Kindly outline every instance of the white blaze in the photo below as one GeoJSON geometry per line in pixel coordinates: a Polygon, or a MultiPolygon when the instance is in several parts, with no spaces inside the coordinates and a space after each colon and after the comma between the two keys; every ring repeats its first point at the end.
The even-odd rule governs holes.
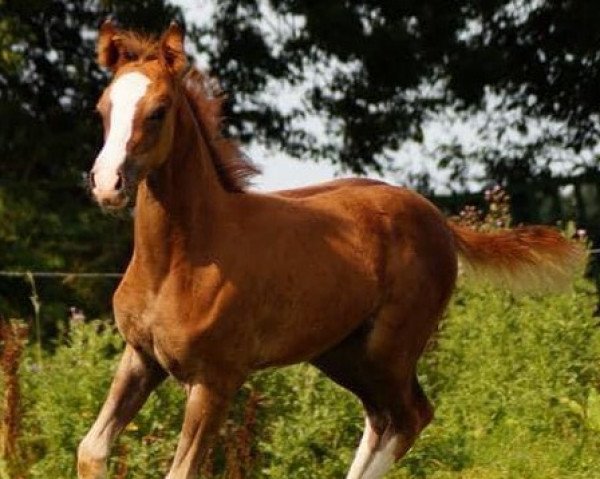
{"type": "Polygon", "coordinates": [[[118,171],[125,160],[126,154],[126,147],[132,133],[134,116],[138,102],[145,94],[150,81],[148,77],[138,72],[131,72],[123,75],[116,79],[112,85],[109,97],[111,102],[110,129],[104,145],[96,160],[92,171],[94,175],[95,189],[101,191],[109,191],[114,189],[118,179],[118,171]]]}

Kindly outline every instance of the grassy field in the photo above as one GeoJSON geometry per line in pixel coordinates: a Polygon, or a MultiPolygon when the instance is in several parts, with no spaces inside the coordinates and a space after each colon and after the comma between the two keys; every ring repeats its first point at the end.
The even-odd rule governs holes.
{"type": "MultiPolygon", "coordinates": [[[[598,318],[592,317],[594,298],[592,287],[582,281],[572,293],[559,296],[515,298],[507,293],[461,288],[431,348],[421,362],[420,375],[426,391],[436,406],[436,417],[407,456],[387,477],[391,478],[474,479],[505,479],[600,478],[600,330],[598,318]]],[[[243,389],[201,477],[238,478],[342,478],[348,468],[363,427],[360,407],[355,399],[306,365],[257,374],[243,389]]],[[[12,376],[5,360],[2,394],[8,395],[17,378],[21,389],[16,406],[4,404],[5,423],[2,430],[4,458],[0,466],[0,478],[71,478],[75,476],[74,453],[78,442],[92,422],[105,395],[122,343],[109,321],[96,321],[84,324],[66,325],[52,352],[40,353],[34,346],[26,346],[16,375],[12,376]],[[20,427],[7,430],[6,414],[20,420],[20,427]]],[[[164,476],[174,449],[181,419],[183,391],[171,381],[160,388],[116,444],[111,462],[111,478],[155,478],[164,476]]]]}

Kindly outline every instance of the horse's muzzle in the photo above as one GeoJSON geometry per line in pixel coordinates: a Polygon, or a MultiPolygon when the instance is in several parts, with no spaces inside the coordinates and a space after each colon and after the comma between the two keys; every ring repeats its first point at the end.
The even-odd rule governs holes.
{"type": "Polygon", "coordinates": [[[118,171],[112,187],[106,187],[106,183],[105,181],[101,188],[96,181],[96,174],[92,168],[92,170],[89,175],[89,185],[93,196],[99,205],[104,209],[115,210],[124,208],[128,202],[128,198],[124,175],[121,170],[118,171]]]}

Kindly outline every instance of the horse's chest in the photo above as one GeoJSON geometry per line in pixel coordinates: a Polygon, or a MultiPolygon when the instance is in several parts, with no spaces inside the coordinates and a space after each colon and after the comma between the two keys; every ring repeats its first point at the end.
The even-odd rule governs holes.
{"type": "Polygon", "coordinates": [[[115,315],[118,328],[127,343],[153,357],[165,370],[178,379],[184,380],[193,373],[192,369],[197,368],[203,361],[199,353],[194,362],[190,361],[190,352],[194,337],[192,333],[186,330],[185,325],[173,320],[173,315],[165,312],[167,306],[159,301],[146,304],[137,311],[125,310],[115,307],[115,315]]]}
{"type": "Polygon", "coordinates": [[[115,305],[115,319],[118,328],[125,341],[137,349],[141,349],[147,353],[151,353],[153,349],[154,339],[152,324],[145,310],[129,310],[120,308],[115,305]]]}

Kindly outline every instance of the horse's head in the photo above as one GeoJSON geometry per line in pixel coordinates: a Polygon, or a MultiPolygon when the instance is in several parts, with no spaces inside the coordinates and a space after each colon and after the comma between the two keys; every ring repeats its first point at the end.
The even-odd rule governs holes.
{"type": "Polygon", "coordinates": [[[165,161],[173,141],[175,122],[175,107],[178,97],[179,81],[186,67],[186,59],[183,46],[183,30],[174,23],[156,40],[118,29],[109,20],[101,26],[97,45],[98,63],[113,73],[112,81],[103,92],[97,106],[104,124],[104,145],[96,159],[89,176],[91,189],[96,200],[103,208],[118,209],[125,206],[142,178],[165,161]]]}

